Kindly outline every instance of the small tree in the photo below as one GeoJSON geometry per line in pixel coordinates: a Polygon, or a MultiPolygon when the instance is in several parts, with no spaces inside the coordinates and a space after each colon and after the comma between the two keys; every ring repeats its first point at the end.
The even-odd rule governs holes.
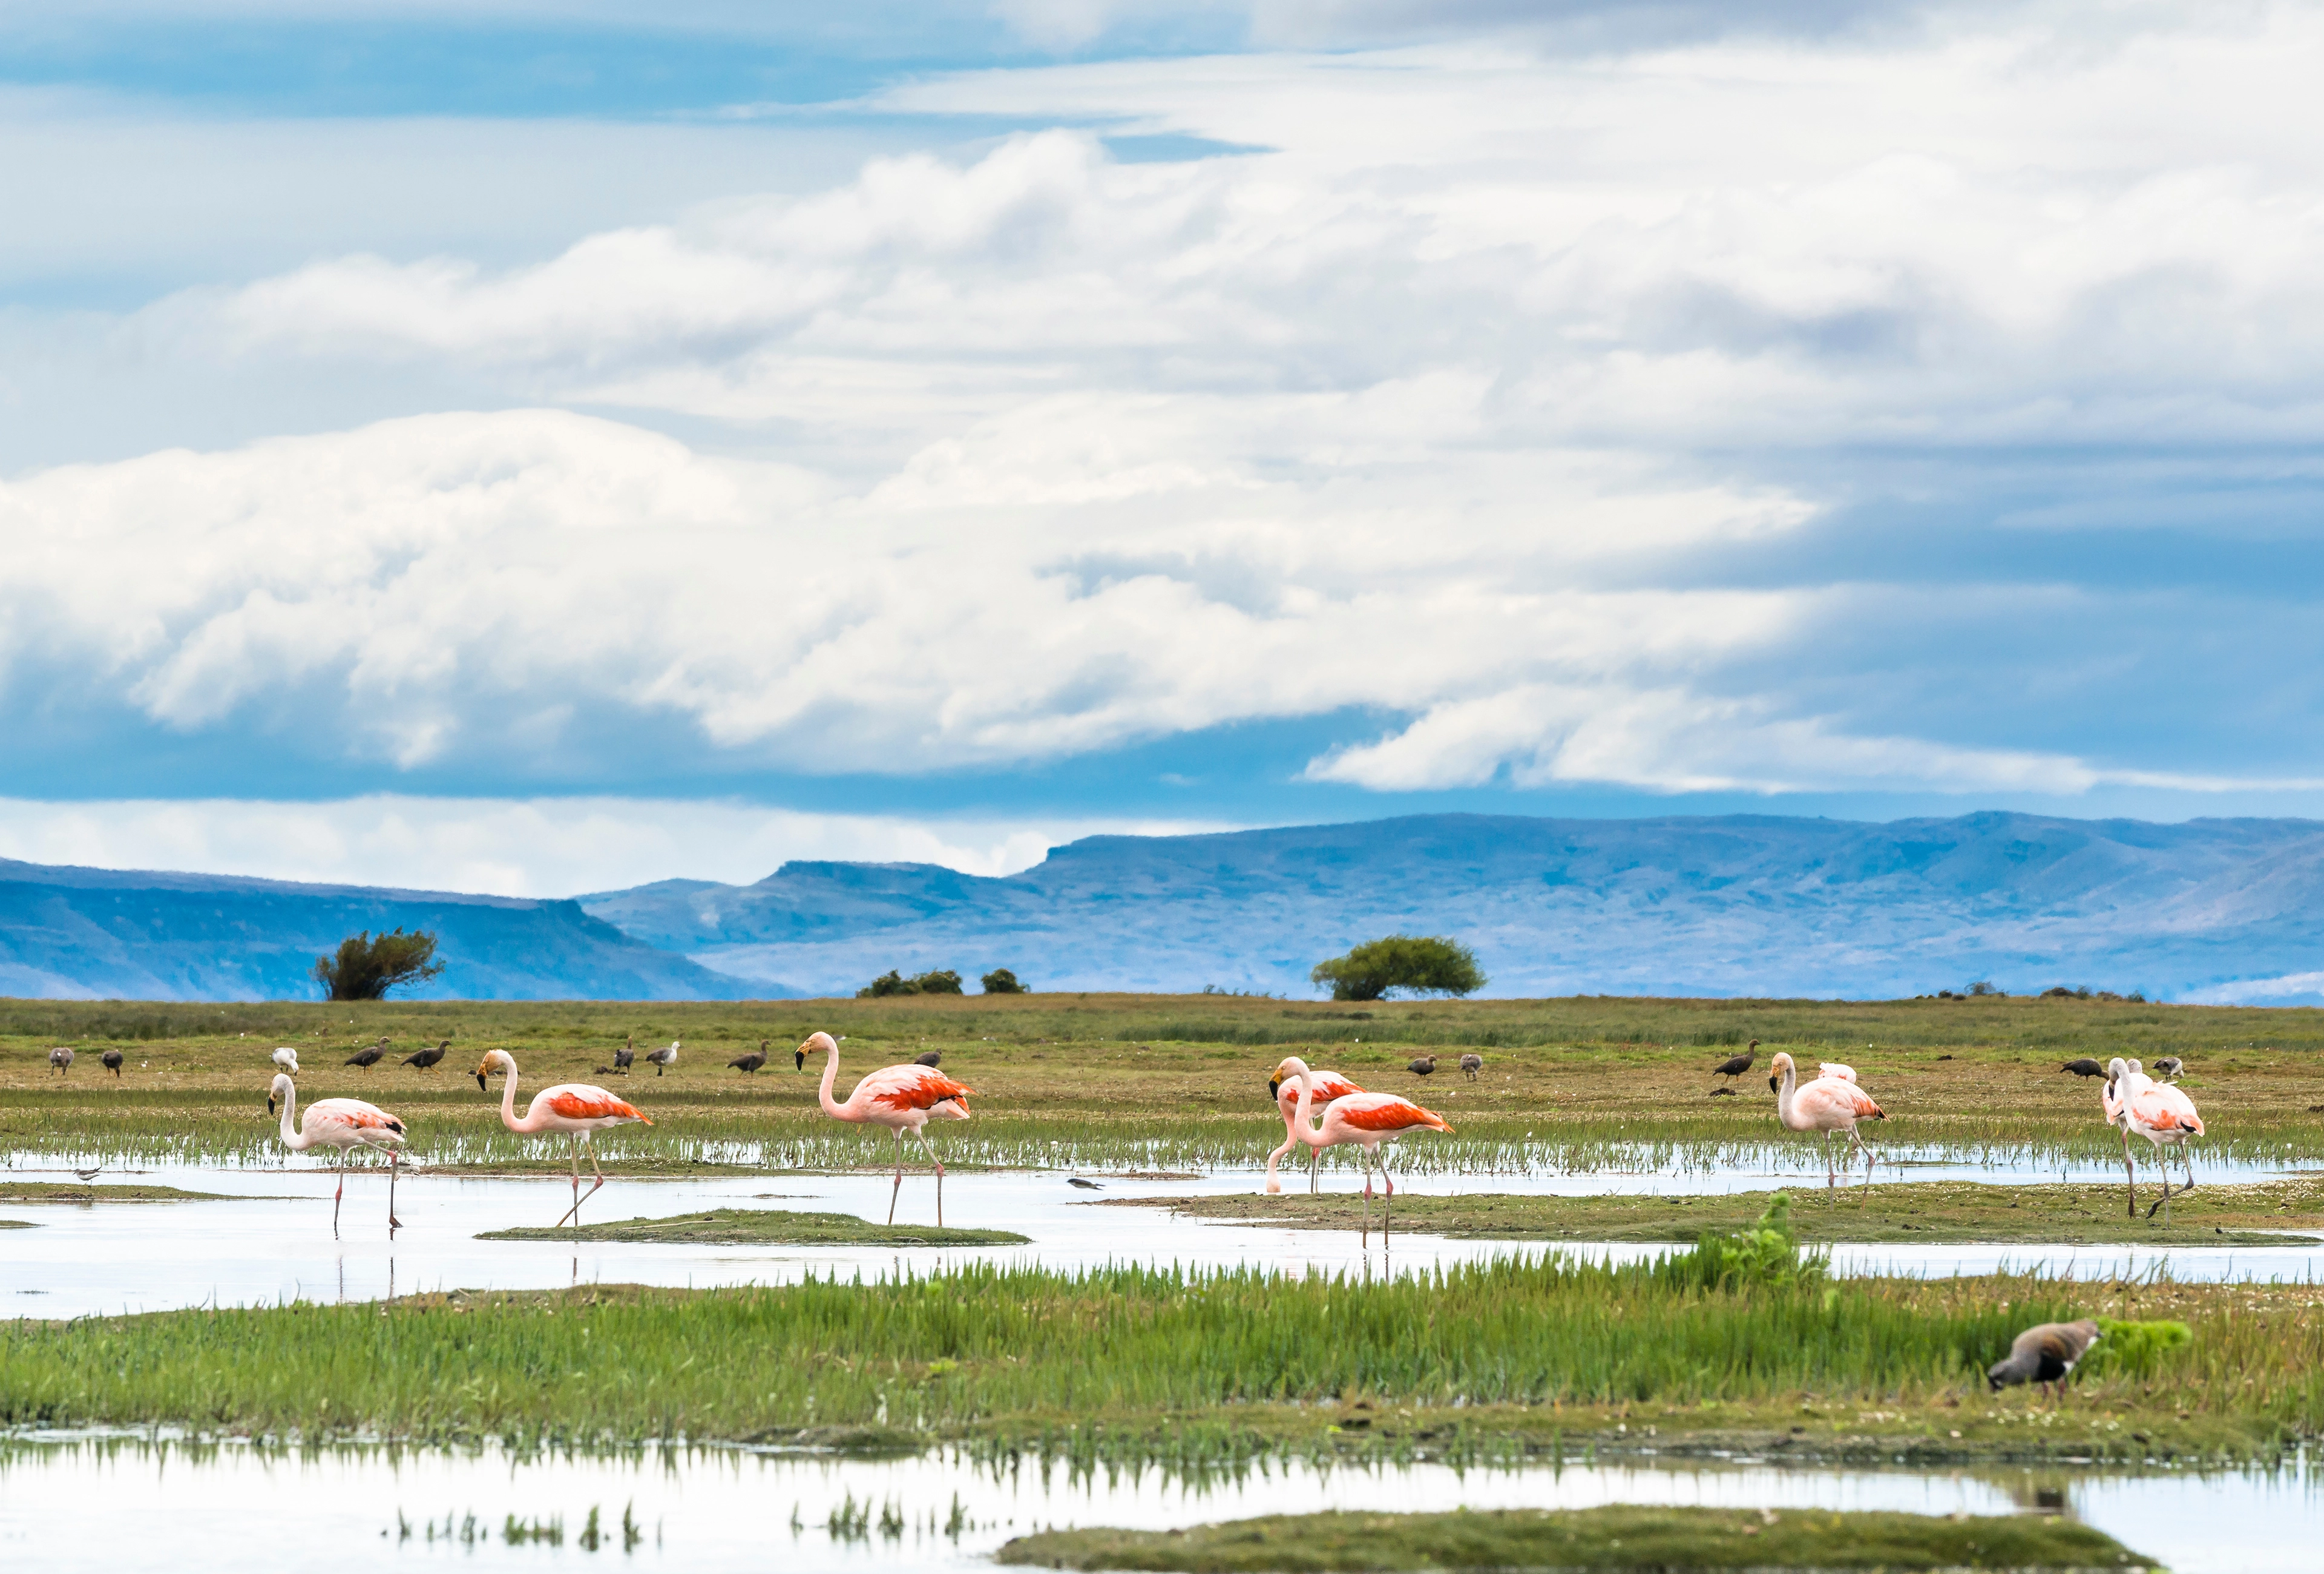
{"type": "Polygon", "coordinates": [[[311,971],[331,1001],[382,1000],[394,987],[424,982],[441,975],[446,964],[435,958],[437,937],[420,931],[407,934],[400,928],[374,939],[367,931],[342,941],[335,956],[319,957],[311,971]]]}
{"type": "Polygon", "coordinates": [[[1370,1001],[1380,999],[1390,989],[1403,989],[1416,994],[1467,995],[1488,982],[1472,950],[1448,938],[1396,935],[1359,945],[1345,955],[1317,965],[1310,975],[1316,987],[1329,986],[1335,1001],[1370,1001]]]}
{"type": "Polygon", "coordinates": [[[1016,977],[1013,972],[1004,968],[996,969],[982,976],[981,981],[983,993],[990,995],[1019,995],[1031,992],[1016,977]]]}
{"type": "Polygon", "coordinates": [[[927,994],[956,995],[964,994],[961,977],[956,972],[949,969],[933,970],[908,978],[901,976],[899,970],[892,969],[855,992],[857,998],[874,998],[927,994]]]}
{"type": "Polygon", "coordinates": [[[961,976],[955,971],[949,969],[929,971],[918,976],[912,981],[920,994],[961,995],[964,993],[961,976]]]}

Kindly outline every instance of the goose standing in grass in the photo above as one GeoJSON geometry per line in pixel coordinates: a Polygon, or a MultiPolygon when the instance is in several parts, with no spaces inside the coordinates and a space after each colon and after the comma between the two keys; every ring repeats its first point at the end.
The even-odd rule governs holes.
{"type": "MultiPolygon", "coordinates": [[[[1280,1161],[1299,1142],[1295,1128],[1301,1088],[1279,1075],[1268,1083],[1270,1094],[1275,1097],[1286,1127],[1285,1142],[1268,1155],[1266,1193],[1272,1196],[1281,1193],[1277,1170],[1280,1161]]],[[[1311,1072],[1317,1097],[1326,1104],[1365,1090],[1341,1073],[1318,1069],[1311,1072]]],[[[1321,1149],[1310,1146],[1308,1162],[1311,1194],[1317,1190],[1321,1149]]]]}
{"type": "Polygon", "coordinates": [[[680,1041],[674,1040],[664,1048],[650,1051],[646,1057],[649,1061],[656,1065],[658,1077],[662,1075],[677,1062],[681,1046],[680,1041]]]}
{"type": "Polygon", "coordinates": [[[489,1091],[488,1076],[495,1070],[505,1077],[501,1113],[504,1127],[514,1134],[530,1134],[561,1132],[568,1136],[572,1155],[572,1205],[552,1227],[572,1219],[577,1228],[579,1206],[603,1186],[604,1179],[591,1141],[596,1132],[628,1124],[654,1124],[634,1106],[602,1088],[586,1084],[558,1084],[542,1089],[533,1097],[522,1118],[513,1109],[519,1077],[516,1062],[504,1050],[488,1051],[475,1073],[481,1090],[489,1091]],[[578,1158],[584,1147],[588,1148],[596,1181],[586,1197],[578,1188],[578,1158]]]}
{"type": "Polygon", "coordinates": [[[116,1049],[108,1049],[102,1053],[100,1060],[105,1069],[113,1072],[118,1080],[121,1077],[124,1058],[124,1053],[116,1049]]]}
{"type": "Polygon", "coordinates": [[[1416,1059],[1408,1062],[1407,1070],[1416,1076],[1427,1077],[1434,1073],[1438,1057],[1432,1055],[1416,1059]]]}
{"type": "Polygon", "coordinates": [[[937,1050],[930,1050],[920,1052],[914,1057],[913,1063],[918,1065],[930,1068],[939,1067],[941,1062],[941,1051],[937,1050]]]}
{"type": "Polygon", "coordinates": [[[2191,1099],[2178,1087],[2153,1082],[2132,1061],[2119,1102],[2126,1130],[2146,1138],[2154,1151],[2162,1175],[2163,1196],[2146,1210],[2150,1220],[2160,1207],[2166,1228],[2169,1225],[2171,1196],[2166,1147],[2179,1150],[2187,1173],[2182,1191],[2195,1189],[2189,1142],[2204,1134],[2204,1125],[2191,1099]]]}
{"type": "Polygon", "coordinates": [[[747,1074],[752,1074],[764,1066],[768,1059],[767,1041],[762,1041],[755,1051],[748,1052],[728,1062],[730,1069],[736,1069],[747,1074]]]}
{"type": "Polygon", "coordinates": [[[892,1226],[903,1171],[903,1134],[909,1129],[933,1164],[936,1181],[937,1224],[942,1228],[941,1185],[945,1171],[924,1134],[930,1118],[970,1119],[966,1099],[973,1091],[929,1067],[913,1063],[887,1066],[864,1074],[844,1104],[834,1097],[838,1065],[838,1042],[827,1032],[817,1031],[795,1050],[795,1067],[803,1070],[809,1053],[821,1052],[826,1056],[818,1093],[818,1103],[825,1115],[845,1123],[878,1125],[890,1130],[896,1143],[896,1168],[888,1221],[892,1226]]]}
{"type": "Polygon", "coordinates": [[[1827,1163],[1828,1197],[1837,1181],[1830,1148],[1832,1132],[1845,1132],[1855,1150],[1863,1153],[1867,1165],[1867,1196],[1870,1189],[1873,1155],[1858,1133],[1858,1122],[1862,1119],[1885,1119],[1885,1114],[1874,1100],[1855,1085],[1853,1069],[1829,1062],[1821,1067],[1817,1079],[1798,1087],[1794,1062],[1789,1053],[1778,1051],[1771,1063],[1770,1085],[1777,1095],[1779,1121],[1786,1128],[1799,1132],[1815,1131],[1821,1134],[1827,1163]]]}
{"type": "Polygon", "coordinates": [[[2164,1083],[2176,1083],[2183,1073],[2183,1060],[2178,1056],[2160,1057],[2155,1063],[2155,1074],[2158,1080],[2164,1083]]]}
{"type": "Polygon", "coordinates": [[[614,1052],[613,1066],[596,1068],[596,1074],[631,1074],[635,1056],[633,1035],[625,1040],[624,1045],[614,1052]]]}
{"type": "Polygon", "coordinates": [[[75,1057],[73,1051],[68,1047],[56,1047],[49,1052],[48,1062],[59,1076],[67,1075],[75,1057]]]}
{"type": "Polygon", "coordinates": [[[270,1058],[272,1062],[280,1070],[294,1077],[300,1071],[296,1049],[289,1046],[282,1046],[274,1050],[270,1058]]]}
{"type": "Polygon", "coordinates": [[[2010,1355],[1988,1368],[1987,1376],[1992,1391],[2020,1384],[2050,1384],[2055,1396],[2061,1401],[2066,1379],[2089,1347],[2102,1337],[2099,1324],[2088,1319],[2072,1322],[2043,1324],[2024,1330],[2013,1340],[2010,1355]]]}
{"type": "Polygon", "coordinates": [[[444,1060],[448,1050],[448,1040],[444,1040],[437,1046],[420,1050],[401,1061],[402,1065],[424,1070],[434,1068],[444,1060]]]}
{"type": "Polygon", "coordinates": [[[1334,1100],[1325,1108],[1316,1129],[1311,1131],[1307,1125],[1315,1093],[1315,1074],[1296,1056],[1282,1060],[1275,1073],[1277,1081],[1297,1080],[1301,1089],[1292,1127],[1294,1137],[1315,1150],[1351,1142],[1363,1149],[1365,1169],[1363,1240],[1368,1247],[1373,1165],[1377,1161],[1386,1196],[1383,1205],[1383,1241],[1387,1241],[1394,1191],[1381,1148],[1408,1132],[1425,1129],[1450,1133],[1453,1129],[1435,1114],[1391,1094],[1358,1092],[1334,1100]]]}
{"type": "Polygon", "coordinates": [[[2086,1057],[2065,1062],[2060,1068],[2061,1073],[2070,1073],[2083,1078],[2097,1077],[2106,1075],[2106,1069],[2097,1060],[2086,1057]]]}
{"type": "Polygon", "coordinates": [[[1759,1041],[1753,1039],[1745,1051],[1729,1057],[1714,1068],[1713,1074],[1736,1079],[1749,1071],[1755,1062],[1759,1041]]]}
{"type": "Polygon", "coordinates": [[[1473,1051],[1462,1053],[1459,1062],[1460,1068],[1471,1081],[1477,1080],[1485,1062],[1481,1055],[1473,1051]]]}
{"type": "Polygon", "coordinates": [[[356,1067],[367,1070],[389,1053],[389,1040],[383,1035],[376,1043],[360,1049],[344,1061],[344,1065],[356,1067]]]}
{"type": "Polygon", "coordinates": [[[376,1106],[360,1100],[337,1097],[318,1100],[308,1106],[304,1118],[294,1129],[296,1086],[288,1073],[279,1072],[273,1077],[267,1102],[270,1116],[281,1106],[280,1138],[286,1147],[300,1153],[319,1144],[338,1149],[338,1187],[335,1192],[333,1226],[335,1236],[338,1226],[347,1156],[357,1147],[389,1153],[391,1183],[388,1221],[391,1230],[401,1227],[394,1209],[395,1182],[399,1166],[396,1150],[407,1140],[404,1123],[376,1106]]]}

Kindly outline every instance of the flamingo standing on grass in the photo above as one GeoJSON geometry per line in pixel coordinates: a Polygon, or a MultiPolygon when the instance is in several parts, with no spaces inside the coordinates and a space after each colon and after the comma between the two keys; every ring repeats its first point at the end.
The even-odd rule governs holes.
{"type": "MultiPolygon", "coordinates": [[[[1298,1142],[1294,1130],[1300,1090],[1292,1081],[1277,1077],[1269,1081],[1269,1093],[1276,1098],[1286,1129],[1285,1142],[1268,1156],[1266,1193],[1272,1196],[1281,1192],[1277,1166],[1298,1142]]],[[[1326,1104],[1365,1090],[1344,1076],[1333,1071],[1319,1069],[1311,1072],[1318,1097],[1326,1104]]],[[[1311,1194],[1318,1189],[1320,1150],[1310,1147],[1308,1162],[1311,1194]]]]}
{"type": "Polygon", "coordinates": [[[604,1179],[591,1141],[596,1132],[631,1123],[654,1124],[638,1109],[599,1087],[583,1084],[555,1084],[535,1094],[521,1119],[515,1115],[514,1103],[519,1074],[515,1061],[504,1050],[488,1051],[475,1073],[481,1090],[488,1090],[488,1074],[496,1070],[505,1074],[501,1116],[505,1128],[521,1135],[559,1131],[568,1135],[572,1154],[572,1205],[552,1228],[572,1218],[577,1227],[577,1210],[586,1197],[578,1189],[578,1158],[583,1148],[588,1148],[595,1180],[588,1197],[603,1187],[604,1179]]]}
{"type": "Polygon", "coordinates": [[[1795,1064],[1788,1052],[1778,1051],[1772,1060],[1770,1082],[1777,1096],[1779,1121],[1793,1131],[1821,1133],[1827,1165],[1828,1196],[1837,1179],[1831,1160],[1831,1141],[1833,1131],[1845,1132],[1856,1151],[1863,1153],[1867,1165],[1866,1198],[1870,1189],[1873,1155],[1856,1129],[1859,1119],[1885,1119],[1885,1111],[1856,1085],[1853,1069],[1831,1061],[1821,1064],[1818,1078],[1803,1087],[1797,1086],[1795,1064]]]}
{"type": "Polygon", "coordinates": [[[1301,1088],[1291,1129],[1294,1137],[1314,1150],[1347,1143],[1358,1143],[1363,1151],[1365,1170],[1363,1240],[1368,1247],[1373,1165],[1377,1159],[1386,1196],[1383,1205],[1383,1240],[1388,1238],[1393,1191],[1381,1147],[1409,1131],[1426,1129],[1450,1133],[1453,1129],[1435,1114],[1392,1094],[1359,1092],[1335,1099],[1325,1108],[1316,1129],[1311,1131],[1307,1125],[1315,1093],[1316,1075],[1298,1057],[1286,1058],[1274,1074],[1279,1082],[1296,1079],[1301,1088]]]}
{"type": "MultiPolygon", "coordinates": [[[[2135,1061],[2130,1061],[2119,1080],[2116,1100],[2125,1134],[2126,1155],[2131,1132],[2146,1138],[2153,1147],[2162,1176],[2163,1196],[2146,1210],[2150,1220],[2159,1206],[2169,1227],[2171,1188],[2165,1147],[2177,1147],[2188,1176],[2181,1191],[2194,1189],[2189,1140],[2204,1134],[2204,1125],[2190,1097],[2177,1086],[2155,1082],[2145,1075],[2135,1061]]],[[[2135,1213],[2135,1188],[2132,1199],[2135,1213]]]]}
{"type": "Polygon", "coordinates": [[[931,1067],[915,1062],[884,1067],[863,1075],[844,1104],[834,1098],[839,1046],[829,1033],[817,1031],[795,1050],[795,1067],[802,1070],[810,1051],[827,1055],[817,1097],[824,1113],[843,1122],[880,1125],[891,1131],[896,1142],[896,1170],[888,1223],[892,1224],[902,1176],[904,1132],[908,1128],[932,1162],[936,1179],[937,1226],[942,1228],[941,1183],[945,1172],[925,1134],[925,1126],[931,1118],[966,1119],[971,1116],[964,1098],[973,1091],[931,1067]]]}
{"type": "Polygon", "coordinates": [[[334,1232],[337,1230],[347,1157],[357,1147],[388,1153],[392,1175],[388,1222],[392,1230],[401,1227],[394,1209],[395,1180],[399,1170],[397,1150],[406,1141],[407,1130],[401,1120],[369,1103],[353,1098],[331,1097],[309,1104],[303,1120],[294,1128],[295,1083],[288,1072],[279,1072],[272,1078],[268,1098],[269,1115],[281,1106],[280,1138],[287,1148],[299,1153],[321,1144],[339,1150],[338,1181],[334,1199],[334,1232]]]}

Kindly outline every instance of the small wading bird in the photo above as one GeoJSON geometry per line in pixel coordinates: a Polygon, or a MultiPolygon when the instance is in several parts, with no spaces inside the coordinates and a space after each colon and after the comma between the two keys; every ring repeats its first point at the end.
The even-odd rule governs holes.
{"type": "MultiPolygon", "coordinates": [[[[1299,1142],[1295,1130],[1300,1088],[1278,1075],[1268,1082],[1269,1094],[1275,1097],[1286,1131],[1284,1143],[1268,1155],[1266,1192],[1270,1195],[1279,1194],[1281,1189],[1277,1174],[1278,1162],[1299,1142]]],[[[1314,1069],[1310,1072],[1318,1098],[1326,1103],[1365,1091],[1347,1077],[1332,1070],[1314,1069]]],[[[1308,1162],[1311,1194],[1317,1190],[1320,1149],[1310,1146],[1308,1162]]]]}
{"type": "Polygon", "coordinates": [[[681,1046],[680,1041],[674,1040],[666,1047],[649,1051],[646,1058],[657,1067],[657,1077],[661,1076],[677,1062],[681,1046]]]}
{"type": "Polygon", "coordinates": [[[73,1051],[68,1047],[56,1047],[50,1051],[48,1060],[54,1070],[60,1075],[67,1074],[75,1058],[73,1051]]]}
{"type": "Polygon", "coordinates": [[[281,1070],[295,1077],[300,1071],[297,1052],[293,1047],[284,1046],[274,1050],[269,1059],[281,1070]]]}
{"type": "MultiPolygon", "coordinates": [[[[2108,1079],[2111,1096],[2107,1108],[2110,1119],[2118,1120],[2124,1130],[2126,1175],[2130,1173],[2128,1135],[2134,1133],[2148,1140],[2156,1156],[2163,1185],[2163,1196],[2146,1210],[2151,1220],[2158,1208],[2163,1211],[2165,1227],[2169,1227],[2171,1195],[2166,1148],[2177,1147],[2187,1172],[2181,1192],[2195,1189],[2188,1142],[2204,1134],[2204,1125],[2190,1098],[2177,1087],[2157,1083],[2145,1075],[2136,1060],[2114,1062],[2124,1069],[2108,1079]]],[[[2131,1192],[2131,1212],[2135,1213],[2135,1181],[2131,1192]]]]}
{"type": "Polygon", "coordinates": [[[303,1121],[294,1129],[295,1085],[289,1074],[278,1072],[272,1079],[267,1102],[270,1116],[281,1106],[280,1138],[285,1146],[297,1153],[320,1144],[338,1149],[338,1186],[335,1192],[333,1227],[336,1235],[338,1224],[348,1154],[357,1147],[387,1152],[390,1160],[391,1183],[388,1222],[392,1230],[401,1226],[394,1210],[395,1180],[399,1166],[396,1150],[406,1141],[406,1127],[401,1120],[364,1101],[336,1097],[318,1100],[308,1106],[303,1121]]]}
{"type": "Polygon", "coordinates": [[[1759,1041],[1753,1039],[1745,1052],[1729,1057],[1714,1068],[1714,1075],[1728,1076],[1731,1080],[1748,1071],[1756,1061],[1756,1054],[1759,1041]]]}
{"type": "Polygon", "coordinates": [[[818,1031],[795,1050],[795,1067],[803,1070],[808,1053],[820,1051],[827,1056],[818,1092],[819,1106],[827,1116],[844,1122],[877,1125],[890,1130],[896,1143],[896,1169],[888,1222],[892,1225],[903,1170],[903,1134],[909,1129],[933,1164],[936,1181],[937,1226],[943,1227],[941,1192],[944,1168],[928,1143],[924,1128],[931,1118],[970,1119],[966,1098],[974,1091],[918,1062],[884,1067],[864,1074],[844,1104],[833,1097],[838,1067],[838,1043],[829,1033],[818,1031]]]}
{"type": "Polygon", "coordinates": [[[2088,1349],[2102,1337],[2098,1323],[2089,1319],[2073,1322],[2043,1324],[2026,1329],[2014,1338],[2009,1356],[1988,1368],[1987,1376],[1992,1391],[2020,1384],[2049,1384],[2056,1397],[2061,1401],[2066,1379],[2088,1349]]]}
{"type": "Polygon", "coordinates": [[[572,1219],[577,1228],[579,1206],[603,1186],[604,1180],[591,1141],[596,1132],[632,1123],[654,1124],[634,1106],[602,1088],[584,1084],[556,1084],[536,1093],[521,1118],[515,1114],[514,1104],[519,1077],[517,1064],[505,1051],[488,1051],[475,1074],[481,1090],[489,1091],[488,1075],[497,1070],[505,1076],[501,1114],[505,1129],[521,1135],[564,1132],[569,1138],[572,1155],[572,1205],[552,1227],[572,1219]],[[596,1182],[586,1197],[578,1188],[578,1158],[584,1147],[588,1149],[596,1182]]]}
{"type": "Polygon", "coordinates": [[[1821,1132],[1827,1164],[1828,1197],[1837,1181],[1831,1152],[1831,1133],[1844,1131],[1856,1150],[1863,1153],[1867,1165],[1866,1194],[1868,1199],[1874,1155],[1856,1130],[1858,1119],[1885,1119],[1885,1114],[1871,1097],[1855,1086],[1853,1069],[1836,1063],[1824,1062],[1816,1079],[1803,1086],[1796,1086],[1796,1070],[1791,1055],[1779,1051],[1771,1063],[1770,1087],[1777,1094],[1779,1122],[1789,1130],[1821,1132]]]}
{"type": "Polygon", "coordinates": [[[1452,1129],[1437,1115],[1391,1094],[1359,1092],[1334,1100],[1323,1110],[1317,1130],[1306,1126],[1315,1093],[1315,1076],[1298,1057],[1288,1057],[1279,1064],[1275,1075],[1278,1081],[1297,1080],[1301,1090],[1294,1116],[1293,1135],[1314,1150],[1351,1142],[1362,1147],[1365,1170],[1363,1240],[1368,1247],[1373,1165],[1377,1161],[1386,1196],[1383,1205],[1383,1241],[1387,1243],[1394,1189],[1380,1148],[1409,1131],[1425,1129],[1451,1133],[1452,1129]]]}
{"type": "Polygon", "coordinates": [[[764,1066],[768,1059],[766,1041],[762,1041],[755,1051],[748,1052],[728,1062],[730,1069],[736,1069],[749,1074],[752,1074],[764,1066]]]}
{"type": "Polygon", "coordinates": [[[1434,1074],[1436,1068],[1437,1056],[1431,1055],[1413,1060],[1407,1064],[1407,1070],[1416,1076],[1426,1077],[1434,1074]]]}
{"type": "Polygon", "coordinates": [[[346,1060],[343,1064],[368,1069],[389,1053],[389,1041],[383,1035],[375,1044],[365,1046],[346,1060]]]}
{"type": "Polygon", "coordinates": [[[2081,1058],[2061,1064],[2061,1073],[2070,1073],[2082,1078],[2106,1076],[2106,1069],[2096,1059],[2081,1058]]]}
{"type": "Polygon", "coordinates": [[[103,1052],[100,1058],[102,1066],[115,1074],[116,1079],[120,1079],[124,1060],[123,1052],[116,1049],[109,1049],[103,1052]]]}
{"type": "Polygon", "coordinates": [[[1459,1064],[1461,1069],[1471,1081],[1476,1080],[1483,1067],[1484,1062],[1481,1055],[1474,1052],[1466,1052],[1462,1055],[1459,1064]]]}
{"type": "Polygon", "coordinates": [[[448,1039],[431,1048],[423,1048],[402,1060],[401,1064],[425,1070],[435,1067],[443,1060],[448,1050],[448,1039]]]}

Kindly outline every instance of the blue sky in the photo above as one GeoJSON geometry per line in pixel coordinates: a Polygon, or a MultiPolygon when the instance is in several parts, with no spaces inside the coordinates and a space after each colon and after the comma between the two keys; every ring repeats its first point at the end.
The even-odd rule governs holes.
{"type": "Polygon", "coordinates": [[[1293,0],[1168,6],[1117,0],[828,6],[111,2],[55,12],[0,3],[0,856],[563,893],[674,875],[751,879],[786,856],[918,856],[998,870],[1085,830],[1280,823],[1454,809],[1591,815],[1754,811],[1890,817],[1999,807],[2153,817],[2324,811],[2318,652],[2324,412],[2323,12],[2312,5],[1624,6],[1293,0]]]}

